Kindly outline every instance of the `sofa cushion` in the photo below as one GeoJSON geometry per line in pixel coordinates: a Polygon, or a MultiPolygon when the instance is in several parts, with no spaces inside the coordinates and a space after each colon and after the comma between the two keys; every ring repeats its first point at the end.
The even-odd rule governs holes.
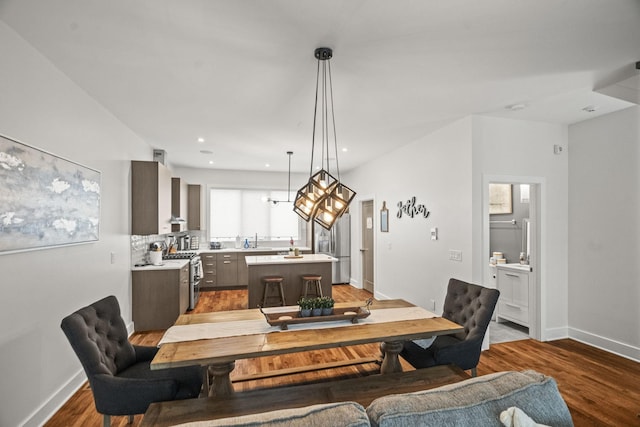
{"type": "Polygon", "coordinates": [[[356,402],[341,402],[335,403],[314,405],[301,408],[288,409],[248,415],[180,424],[179,427],[204,427],[241,426],[245,427],[260,426],[283,427],[320,427],[333,426],[356,427],[366,427],[370,426],[364,407],[356,402]]]}
{"type": "Polygon", "coordinates": [[[566,404],[559,393],[555,379],[533,371],[524,372],[504,372],[478,377],[438,388],[412,393],[385,396],[374,400],[366,410],[372,426],[389,427],[424,426],[492,426],[501,427],[500,413],[512,406],[518,406],[536,422],[556,427],[573,426],[572,420],[566,404]]]}

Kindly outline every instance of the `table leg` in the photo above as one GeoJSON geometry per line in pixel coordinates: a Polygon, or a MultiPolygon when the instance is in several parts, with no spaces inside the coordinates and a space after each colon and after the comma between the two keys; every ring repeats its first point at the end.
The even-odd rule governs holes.
{"type": "Polygon", "coordinates": [[[203,366],[202,369],[202,374],[203,378],[201,391],[199,396],[200,398],[204,398],[208,397],[210,388],[210,384],[209,367],[207,366],[203,366]]]}
{"type": "Polygon", "coordinates": [[[227,364],[212,365],[208,366],[206,378],[206,382],[209,387],[209,391],[208,393],[209,397],[220,396],[230,396],[234,391],[229,374],[235,367],[235,362],[225,363],[227,364]]]}
{"type": "Polygon", "coordinates": [[[404,345],[403,341],[397,341],[393,342],[381,342],[380,348],[383,353],[383,359],[382,364],[380,370],[381,374],[391,373],[396,372],[402,372],[402,368],[401,364],[399,360],[399,354],[402,350],[404,345]]]}

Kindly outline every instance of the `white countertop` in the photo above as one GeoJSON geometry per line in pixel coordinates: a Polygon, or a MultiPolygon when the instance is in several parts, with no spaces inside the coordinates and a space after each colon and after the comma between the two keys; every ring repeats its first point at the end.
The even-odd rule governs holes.
{"type": "Polygon", "coordinates": [[[161,265],[152,265],[152,264],[141,266],[132,266],[131,270],[134,271],[162,270],[179,269],[183,267],[191,261],[188,259],[173,259],[169,260],[163,260],[161,265]]]}
{"type": "Polygon", "coordinates": [[[499,264],[495,265],[500,269],[508,269],[521,271],[530,272],[531,270],[531,266],[529,265],[524,265],[517,263],[512,263],[508,264],[499,264]]]}
{"type": "Polygon", "coordinates": [[[298,258],[287,258],[283,255],[259,256],[249,256],[245,257],[248,266],[256,265],[279,264],[297,264],[314,263],[333,262],[337,262],[338,259],[325,254],[305,254],[298,258]]]}
{"type": "MultiPolygon", "coordinates": [[[[242,253],[261,252],[288,252],[290,247],[262,247],[258,246],[257,248],[246,248],[248,249],[241,248],[239,249],[231,248],[215,249],[201,248],[197,251],[198,253],[209,252],[242,253]]],[[[301,251],[310,251],[311,249],[307,247],[297,247],[301,251]]]]}

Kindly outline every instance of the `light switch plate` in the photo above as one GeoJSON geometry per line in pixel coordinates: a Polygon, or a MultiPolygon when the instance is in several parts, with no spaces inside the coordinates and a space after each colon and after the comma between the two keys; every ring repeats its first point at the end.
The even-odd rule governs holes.
{"type": "Polygon", "coordinates": [[[462,260],[462,251],[460,250],[449,250],[449,260],[461,262],[462,260]]]}
{"type": "Polygon", "coordinates": [[[438,238],[437,233],[438,235],[438,231],[437,228],[431,228],[430,231],[431,240],[437,240],[438,238]]]}

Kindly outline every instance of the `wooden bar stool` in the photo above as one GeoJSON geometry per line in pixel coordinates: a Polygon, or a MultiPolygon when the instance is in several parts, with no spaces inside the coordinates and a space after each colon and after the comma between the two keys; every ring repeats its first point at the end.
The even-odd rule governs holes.
{"type": "Polygon", "coordinates": [[[316,297],[322,297],[323,295],[322,291],[321,282],[322,276],[318,275],[302,275],[303,287],[303,295],[306,299],[310,288],[314,292],[316,297]],[[313,288],[315,285],[315,291],[313,288]]]}
{"type": "Polygon", "coordinates": [[[276,298],[276,296],[271,296],[268,294],[273,293],[272,288],[276,285],[276,291],[279,292],[280,306],[286,306],[283,285],[283,277],[279,276],[268,276],[263,278],[265,284],[263,298],[263,302],[262,306],[267,308],[267,298],[276,298]]]}

